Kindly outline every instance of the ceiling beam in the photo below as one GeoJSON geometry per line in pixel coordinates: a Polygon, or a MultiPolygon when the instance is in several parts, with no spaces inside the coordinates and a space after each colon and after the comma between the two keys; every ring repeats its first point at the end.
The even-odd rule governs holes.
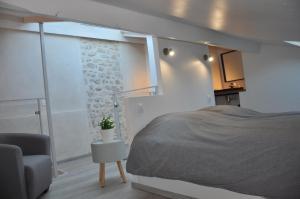
{"type": "Polygon", "coordinates": [[[26,16],[28,17],[23,17],[23,22],[26,23],[36,23],[51,22],[56,22],[63,21],[63,20],[51,17],[39,16],[26,16]]]}
{"type": "Polygon", "coordinates": [[[141,38],[146,39],[147,37],[147,35],[145,34],[136,33],[128,31],[121,31],[121,32],[124,37],[137,38],[141,38]]]}

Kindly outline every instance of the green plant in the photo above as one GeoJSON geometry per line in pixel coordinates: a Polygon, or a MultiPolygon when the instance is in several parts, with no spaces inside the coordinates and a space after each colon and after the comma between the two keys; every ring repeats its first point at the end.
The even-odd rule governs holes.
{"type": "Polygon", "coordinates": [[[98,126],[100,126],[102,130],[104,130],[111,129],[115,127],[114,122],[115,121],[113,121],[111,116],[106,117],[105,115],[100,122],[99,121],[98,126]]]}

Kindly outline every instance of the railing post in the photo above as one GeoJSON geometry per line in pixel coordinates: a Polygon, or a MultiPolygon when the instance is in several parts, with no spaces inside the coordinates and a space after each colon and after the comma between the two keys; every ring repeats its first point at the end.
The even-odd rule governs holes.
{"type": "Polygon", "coordinates": [[[113,102],[114,118],[116,126],[116,129],[119,139],[122,139],[121,130],[120,124],[119,109],[119,104],[117,99],[117,95],[115,92],[113,95],[113,102]]]}
{"type": "Polygon", "coordinates": [[[54,176],[57,176],[58,174],[56,157],[54,140],[53,127],[52,115],[50,99],[48,82],[47,67],[46,58],[45,45],[44,41],[45,42],[44,34],[43,23],[39,23],[40,37],[41,52],[42,62],[43,76],[44,86],[45,96],[47,115],[48,127],[50,140],[51,148],[52,161],[53,165],[53,170],[54,176]]]}
{"type": "Polygon", "coordinates": [[[43,129],[43,124],[41,114],[41,102],[40,98],[37,98],[37,102],[38,110],[36,114],[38,114],[39,120],[40,132],[42,136],[44,134],[43,129]]]}

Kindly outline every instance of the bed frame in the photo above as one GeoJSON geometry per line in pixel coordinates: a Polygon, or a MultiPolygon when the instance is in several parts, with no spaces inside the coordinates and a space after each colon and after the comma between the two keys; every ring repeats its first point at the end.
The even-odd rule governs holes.
{"type": "Polygon", "coordinates": [[[204,186],[194,184],[177,180],[171,180],[159,178],[156,178],[132,175],[132,187],[138,189],[160,195],[164,196],[168,198],[179,199],[264,199],[263,197],[247,195],[234,192],[223,189],[204,186]]]}

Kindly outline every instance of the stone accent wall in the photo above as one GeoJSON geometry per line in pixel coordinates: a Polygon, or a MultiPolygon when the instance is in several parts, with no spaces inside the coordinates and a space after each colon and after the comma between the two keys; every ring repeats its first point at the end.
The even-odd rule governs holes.
{"type": "MultiPolygon", "coordinates": [[[[87,106],[89,121],[90,132],[94,138],[98,137],[96,135],[99,131],[98,123],[103,116],[104,115],[109,115],[113,116],[113,99],[112,95],[114,91],[123,91],[123,80],[122,75],[120,69],[120,50],[118,42],[106,41],[90,39],[83,39],[83,37],[80,41],[81,45],[81,58],[83,69],[83,74],[87,95],[87,106]]],[[[124,119],[124,108],[122,100],[119,99],[120,107],[121,132],[125,138],[126,131],[124,119]]]]}

